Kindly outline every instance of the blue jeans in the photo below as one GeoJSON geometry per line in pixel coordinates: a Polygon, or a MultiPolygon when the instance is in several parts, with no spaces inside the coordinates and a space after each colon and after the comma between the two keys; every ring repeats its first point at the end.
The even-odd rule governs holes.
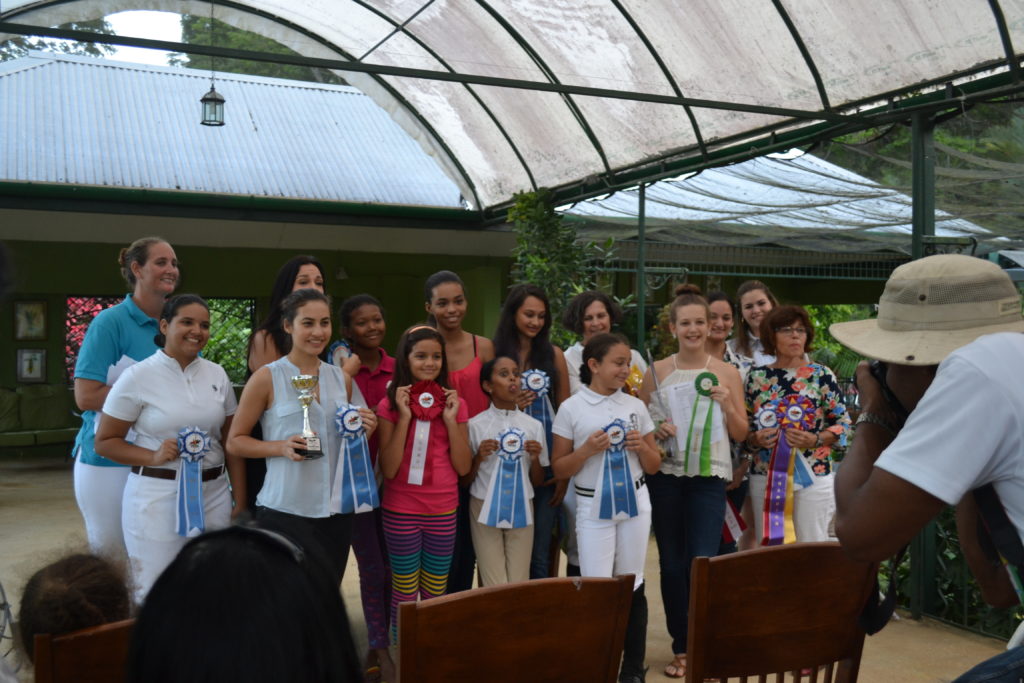
{"type": "Polygon", "coordinates": [[[957,678],[953,683],[1020,683],[1024,678],[1024,647],[1015,647],[977,665],[957,678]]]}
{"type": "Polygon", "coordinates": [[[681,654],[687,651],[688,612],[691,566],[694,558],[700,556],[715,557],[718,552],[724,520],[726,480],[715,477],[678,477],[659,472],[647,478],[652,506],[652,524],[659,552],[660,584],[668,631],[672,639],[673,654],[681,654]]]}
{"type": "MultiPolygon", "coordinates": [[[[548,504],[555,492],[555,485],[535,487],[533,503],[534,509],[534,536],[529,575],[530,579],[547,578],[550,574],[550,549],[552,536],[558,526],[558,522],[561,506],[553,507],[548,504]]],[[[550,481],[553,475],[550,467],[544,468],[545,476],[545,481],[550,481]]]]}

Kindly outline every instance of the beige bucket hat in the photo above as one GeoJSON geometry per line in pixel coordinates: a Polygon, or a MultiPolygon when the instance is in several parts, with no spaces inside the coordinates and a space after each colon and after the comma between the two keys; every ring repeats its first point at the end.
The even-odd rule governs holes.
{"type": "Polygon", "coordinates": [[[1005,331],[1024,332],[1019,292],[1006,272],[993,262],[965,255],[935,255],[901,265],[892,272],[878,303],[878,318],[830,325],[830,332],[839,342],[862,355],[887,362],[909,365],[936,365],[956,349],[983,335],[1005,331]]]}

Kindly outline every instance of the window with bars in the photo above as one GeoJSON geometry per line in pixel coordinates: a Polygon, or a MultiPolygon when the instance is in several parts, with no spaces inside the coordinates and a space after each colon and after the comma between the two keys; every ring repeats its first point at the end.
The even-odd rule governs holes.
{"type": "MultiPolygon", "coordinates": [[[[222,365],[233,383],[239,384],[245,382],[247,371],[247,346],[250,333],[254,323],[255,300],[247,298],[213,298],[208,300],[211,314],[211,336],[202,357],[222,365]]],[[[99,296],[70,296],[66,298],[65,331],[65,372],[68,383],[73,381],[75,363],[88,326],[99,312],[120,302],[123,297],[99,296]]]]}

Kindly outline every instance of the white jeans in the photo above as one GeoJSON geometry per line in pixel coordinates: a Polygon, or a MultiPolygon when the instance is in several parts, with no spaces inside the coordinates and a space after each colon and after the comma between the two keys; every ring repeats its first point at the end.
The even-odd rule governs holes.
{"type": "Polygon", "coordinates": [[[635,517],[619,521],[595,519],[591,514],[594,498],[577,495],[576,524],[580,570],[582,576],[608,577],[631,573],[635,574],[634,591],[642,585],[651,525],[651,505],[647,487],[643,486],[635,492],[639,514],[635,517]]]}
{"type": "Polygon", "coordinates": [[[119,561],[125,557],[125,547],[122,529],[122,495],[130,468],[125,466],[107,467],[86,464],[76,457],[73,472],[75,498],[83,518],[90,550],[94,553],[119,561]]]}
{"type": "MultiPolygon", "coordinates": [[[[794,492],[794,503],[793,518],[797,542],[813,542],[835,540],[830,537],[829,531],[835,512],[834,481],[834,472],[824,476],[816,477],[813,485],[794,492]]],[[[763,519],[764,499],[768,476],[750,474],[749,479],[749,494],[751,498],[755,535],[754,541],[755,547],[759,546],[763,537],[763,519]]]]}
{"type": "MultiPolygon", "coordinates": [[[[156,580],[189,539],[178,535],[175,528],[176,481],[131,474],[124,488],[122,524],[131,571],[136,604],[141,604],[156,580]]],[[[230,523],[231,503],[227,478],[223,475],[203,484],[204,517],[206,530],[224,528],[230,523]]]]}

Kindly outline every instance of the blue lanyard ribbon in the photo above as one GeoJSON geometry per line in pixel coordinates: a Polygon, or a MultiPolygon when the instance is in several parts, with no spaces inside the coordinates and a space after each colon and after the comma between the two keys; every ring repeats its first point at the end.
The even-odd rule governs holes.
{"type": "Polygon", "coordinates": [[[527,503],[525,487],[524,459],[526,434],[523,430],[513,427],[509,427],[500,433],[498,439],[499,446],[497,467],[493,471],[485,505],[486,518],[479,520],[487,526],[506,529],[525,527],[532,523],[529,513],[530,507],[527,503]]]}
{"type": "Polygon", "coordinates": [[[204,456],[210,451],[210,439],[207,433],[198,427],[186,427],[179,431],[177,441],[180,458],[180,465],[177,482],[176,509],[176,533],[183,537],[192,537],[200,535],[205,529],[202,474],[202,463],[204,456]]]}
{"type": "Polygon", "coordinates": [[[380,506],[375,475],[369,453],[369,448],[358,407],[349,403],[340,407],[335,416],[335,424],[341,439],[337,469],[335,490],[332,494],[332,511],[343,514],[368,512],[380,506]]]}
{"type": "Polygon", "coordinates": [[[549,454],[553,445],[553,427],[554,411],[548,395],[550,390],[550,378],[546,372],[538,369],[528,369],[521,374],[521,386],[523,390],[532,391],[537,395],[536,399],[525,408],[523,412],[541,422],[544,428],[546,444],[549,454]]]}
{"type": "Polygon", "coordinates": [[[605,451],[602,463],[602,471],[601,492],[598,518],[605,520],[621,520],[638,516],[638,509],[634,484],[625,448],[627,425],[622,419],[616,419],[604,428],[611,441],[611,447],[605,451]]]}

